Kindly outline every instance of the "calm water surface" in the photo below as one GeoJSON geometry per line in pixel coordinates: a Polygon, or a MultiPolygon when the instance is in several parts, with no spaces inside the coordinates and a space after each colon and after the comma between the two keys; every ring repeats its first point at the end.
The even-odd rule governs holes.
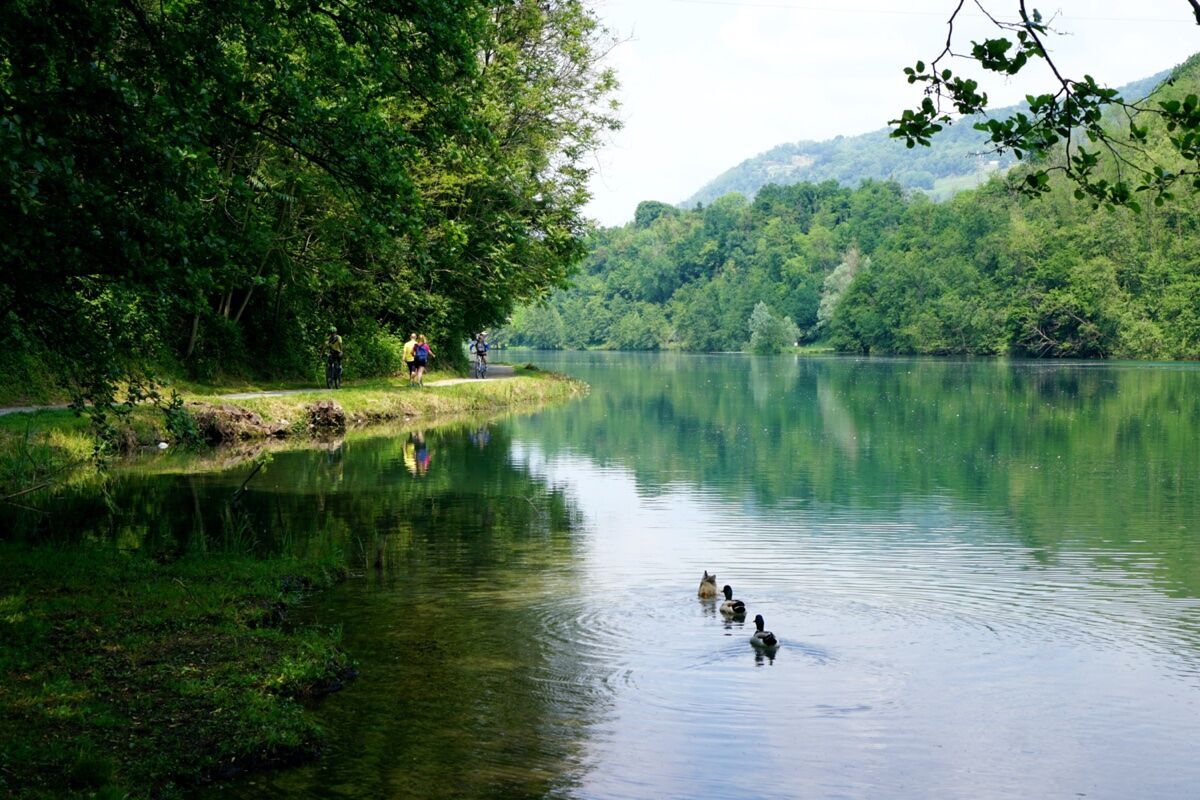
{"type": "Polygon", "coordinates": [[[132,476],[117,490],[118,515],[102,517],[111,535],[157,547],[183,547],[198,537],[243,537],[263,547],[343,549],[355,578],[306,610],[314,620],[343,626],[346,646],[361,662],[360,680],[315,707],[333,742],[320,762],[215,787],[210,796],[342,798],[506,797],[905,798],[1196,798],[1200,784],[1200,371],[1191,365],[1061,364],[680,355],[566,354],[538,358],[591,383],[589,398],[531,416],[411,436],[368,438],[282,455],[249,487],[246,520],[232,529],[214,511],[248,470],[164,477],[132,476]],[[747,642],[753,624],[728,623],[694,595],[702,570],[715,571],[784,642],[773,659],[757,655],[747,642]]]}

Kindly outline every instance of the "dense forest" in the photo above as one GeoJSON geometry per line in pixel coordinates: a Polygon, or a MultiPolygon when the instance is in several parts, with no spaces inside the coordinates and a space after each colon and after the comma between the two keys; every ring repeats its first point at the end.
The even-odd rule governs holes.
{"type": "MultiPolygon", "coordinates": [[[[865,181],[852,190],[834,181],[763,187],[752,201],[733,193],[692,211],[653,201],[640,204],[633,223],[594,232],[587,261],[572,288],[554,293],[549,302],[520,309],[502,334],[513,344],[547,348],[685,349],[701,351],[780,348],[793,332],[800,341],[826,341],[840,350],[871,353],[1004,354],[1038,357],[1200,358],[1200,197],[1189,189],[1143,208],[1096,209],[1078,199],[1067,181],[1051,181],[1047,193],[1032,199],[1012,191],[1011,182],[1022,179],[1021,168],[941,205],[894,182],[865,181]]],[[[1174,72],[1175,82],[1155,97],[1192,99],[1200,85],[1200,58],[1194,57],[1174,72]]],[[[1148,119],[1149,143],[1142,157],[1170,165],[1168,133],[1157,119],[1148,119]]]]}
{"type": "Polygon", "coordinates": [[[403,336],[415,329],[446,345],[506,317],[514,306],[559,284],[582,255],[588,158],[602,133],[616,124],[610,99],[614,77],[598,66],[607,35],[581,0],[478,0],[232,3],[21,0],[0,5],[0,262],[0,376],[32,398],[43,383],[104,405],[118,387],[133,389],[164,373],[206,378],[221,373],[280,376],[314,373],[321,340],[330,324],[346,335],[347,376],[394,371],[403,336]]]}

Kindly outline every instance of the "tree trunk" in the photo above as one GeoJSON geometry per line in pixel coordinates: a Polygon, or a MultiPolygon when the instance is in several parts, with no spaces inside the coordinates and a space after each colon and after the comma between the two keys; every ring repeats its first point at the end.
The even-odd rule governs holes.
{"type": "Polygon", "coordinates": [[[188,345],[185,357],[185,361],[190,359],[194,351],[198,336],[199,313],[197,311],[193,317],[192,327],[188,345]]]}
{"type": "Polygon", "coordinates": [[[246,293],[233,320],[236,326],[239,322],[244,312],[253,293],[254,287],[253,284],[246,292],[246,293]]]}

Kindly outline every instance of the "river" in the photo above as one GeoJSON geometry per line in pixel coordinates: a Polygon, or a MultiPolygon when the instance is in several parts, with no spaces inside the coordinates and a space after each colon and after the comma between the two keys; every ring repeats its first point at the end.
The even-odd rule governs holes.
{"type": "Polygon", "coordinates": [[[362,675],[313,709],[329,733],[329,750],[312,765],[239,778],[206,791],[211,797],[398,798],[568,797],[577,798],[1194,798],[1200,783],[1200,371],[1197,365],[671,354],[568,353],[534,355],[538,364],[583,378],[594,388],[587,398],[532,415],[398,436],[369,436],[279,455],[248,485],[239,522],[207,512],[247,477],[245,467],[194,474],[130,473],[113,489],[113,511],[90,510],[95,532],[152,548],[185,548],[200,535],[274,549],[342,548],[354,571],[346,584],[313,600],[305,612],[318,623],[340,625],[362,675]],[[773,655],[749,645],[753,622],[727,621],[695,594],[703,570],[715,572],[782,641],[773,655]]]}

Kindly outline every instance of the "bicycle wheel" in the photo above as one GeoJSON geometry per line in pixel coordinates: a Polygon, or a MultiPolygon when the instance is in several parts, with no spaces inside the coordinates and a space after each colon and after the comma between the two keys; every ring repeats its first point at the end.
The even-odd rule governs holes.
{"type": "Polygon", "coordinates": [[[334,366],[332,360],[327,359],[325,372],[326,384],[326,388],[329,389],[333,388],[333,376],[334,366]]]}
{"type": "Polygon", "coordinates": [[[335,389],[340,389],[342,380],[342,365],[340,361],[335,365],[334,386],[335,389]]]}

